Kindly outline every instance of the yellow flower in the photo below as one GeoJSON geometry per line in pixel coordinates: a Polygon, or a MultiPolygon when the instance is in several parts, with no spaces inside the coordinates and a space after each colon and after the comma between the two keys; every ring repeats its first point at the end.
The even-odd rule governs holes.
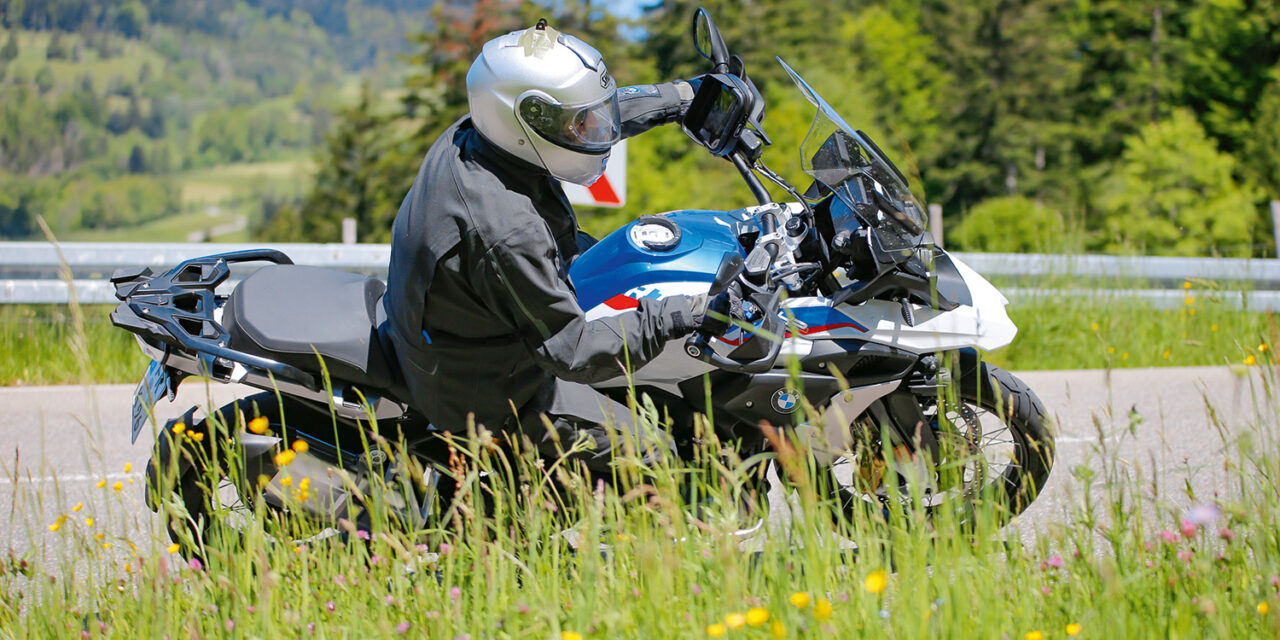
{"type": "Polygon", "coordinates": [[[771,636],[780,640],[786,637],[786,630],[781,620],[774,619],[769,628],[771,636]]]}
{"type": "Polygon", "coordinates": [[[94,525],[94,518],[90,517],[89,517],[85,519],[85,525],[91,529],[94,525]]]}
{"type": "Polygon", "coordinates": [[[275,455],[274,460],[277,466],[287,466],[294,460],[296,453],[291,450],[287,449],[275,455]]]}
{"type": "Polygon", "coordinates": [[[1269,604],[1265,601],[1261,601],[1263,602],[1259,602],[1256,608],[1258,614],[1263,615],[1268,614],[1269,610],[1269,604]]]}
{"type": "Polygon", "coordinates": [[[1129,353],[1127,352],[1123,352],[1121,357],[1123,358],[1121,359],[1127,360],[1129,357],[1129,353]]]}
{"type": "Polygon", "coordinates": [[[1116,350],[1113,346],[1108,346],[1107,351],[1108,354],[1114,354],[1116,350]]]}
{"type": "Polygon", "coordinates": [[[125,473],[128,473],[132,471],[132,464],[127,462],[126,462],[123,469],[125,473]]]}
{"type": "Polygon", "coordinates": [[[167,549],[169,553],[174,554],[179,552],[180,548],[179,543],[172,543],[167,549]]]}
{"type": "Polygon", "coordinates": [[[1090,328],[1093,331],[1098,331],[1100,327],[1098,323],[1095,322],[1091,323],[1090,328]]]}
{"type": "Polygon", "coordinates": [[[1194,316],[1196,313],[1196,309],[1194,308],[1189,308],[1187,311],[1190,316],[1194,316]]]}
{"type": "Polygon", "coordinates": [[[1193,306],[1197,299],[1193,296],[1188,295],[1184,299],[1184,304],[1187,306],[1193,306]]]}
{"type": "Polygon", "coordinates": [[[833,611],[832,606],[829,600],[825,598],[821,598],[816,601],[813,613],[815,618],[819,620],[827,620],[831,618],[833,611]]]}
{"type": "Polygon", "coordinates": [[[713,623],[715,624],[708,625],[705,630],[707,635],[713,638],[719,638],[724,636],[727,632],[727,628],[724,624],[718,623],[713,623]]]}
{"type": "Polygon", "coordinates": [[[259,488],[264,488],[270,483],[271,477],[261,473],[258,477],[258,484],[259,488]]]}
{"type": "Polygon", "coordinates": [[[204,437],[204,433],[200,432],[190,431],[188,434],[192,440],[198,443],[203,441],[204,437]]]}
{"type": "Polygon", "coordinates": [[[118,481],[111,486],[113,490],[118,492],[122,490],[123,488],[123,483],[122,483],[118,481]]]}
{"type": "Polygon", "coordinates": [[[184,432],[186,428],[185,424],[181,422],[176,422],[171,428],[172,432],[176,435],[180,435],[184,432]]]}
{"type": "Polygon", "coordinates": [[[49,532],[57,532],[60,530],[61,524],[60,522],[54,522],[48,526],[49,532]]]}
{"type": "Polygon", "coordinates": [[[132,567],[130,563],[127,562],[124,564],[124,568],[126,572],[131,574],[132,572],[132,567]]]}
{"type": "Polygon", "coordinates": [[[1167,349],[1163,352],[1162,357],[1165,359],[1169,359],[1171,355],[1171,350],[1167,349]]]}
{"type": "Polygon", "coordinates": [[[1256,357],[1252,354],[1248,354],[1244,359],[1244,364],[1248,366],[1254,366],[1257,361],[1256,357]]]}
{"type": "Polygon", "coordinates": [[[1213,331],[1218,331],[1218,326],[1215,322],[1215,324],[1212,324],[1210,328],[1212,332],[1213,331]]]}
{"type": "Polygon", "coordinates": [[[1266,343],[1260,343],[1257,349],[1260,353],[1264,353],[1268,351],[1269,347],[1266,343]]]}
{"type": "Polygon", "coordinates": [[[96,487],[100,489],[103,488],[107,485],[107,480],[103,479],[96,483],[96,487]]]}
{"type": "Polygon", "coordinates": [[[259,416],[249,421],[248,426],[249,431],[255,434],[261,435],[267,432],[269,425],[269,420],[264,416],[259,416]]]}
{"type": "Polygon", "coordinates": [[[584,638],[580,633],[572,631],[561,631],[561,640],[581,640],[584,638]]]}
{"type": "Polygon", "coordinates": [[[294,441],[292,445],[293,450],[298,453],[306,453],[309,449],[309,444],[305,441],[300,439],[294,441]]]}
{"type": "Polygon", "coordinates": [[[799,609],[803,609],[809,606],[812,597],[806,592],[794,592],[789,598],[789,603],[799,609]]]}
{"type": "Polygon", "coordinates": [[[101,533],[97,533],[99,534],[95,534],[94,539],[97,541],[101,541],[105,538],[105,534],[101,533]]]}
{"type": "Polygon", "coordinates": [[[101,549],[106,550],[111,548],[113,544],[109,542],[105,542],[101,545],[101,549]]]}
{"type": "Polygon", "coordinates": [[[731,612],[725,615],[725,623],[729,629],[733,629],[734,630],[742,628],[746,623],[746,616],[741,612],[731,612]]]}
{"type": "Polygon", "coordinates": [[[757,627],[762,625],[769,621],[770,617],[770,613],[766,608],[760,607],[752,607],[746,613],[746,621],[749,625],[757,627]]]}
{"type": "Polygon", "coordinates": [[[77,504],[73,507],[71,511],[74,512],[78,512],[82,510],[83,506],[83,502],[77,502],[77,504]]]}
{"type": "Polygon", "coordinates": [[[1184,289],[1191,289],[1193,284],[1189,281],[1184,281],[1183,286],[1184,289]]]}
{"type": "Polygon", "coordinates": [[[1028,632],[1024,636],[1025,640],[1043,640],[1044,635],[1041,631],[1037,630],[1033,630],[1028,632]]]}
{"type": "Polygon", "coordinates": [[[292,484],[293,478],[291,477],[286,477],[281,480],[281,485],[285,486],[289,486],[292,484]]]}
{"type": "Polygon", "coordinates": [[[864,586],[867,591],[874,594],[878,594],[884,591],[888,585],[888,574],[883,570],[876,570],[869,574],[865,579],[864,586]]]}
{"type": "Polygon", "coordinates": [[[1065,631],[1068,636],[1075,636],[1079,634],[1082,630],[1082,625],[1079,623],[1070,623],[1066,625],[1065,631]]]}

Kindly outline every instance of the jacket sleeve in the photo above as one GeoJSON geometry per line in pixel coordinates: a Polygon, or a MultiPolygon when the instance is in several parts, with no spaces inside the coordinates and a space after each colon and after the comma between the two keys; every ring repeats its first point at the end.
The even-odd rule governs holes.
{"type": "Polygon", "coordinates": [[[694,329],[689,297],[674,296],[656,300],[640,300],[637,308],[614,316],[587,321],[570,286],[559,277],[553,245],[548,234],[517,234],[521,241],[498,243],[487,252],[479,265],[478,281],[486,283],[485,302],[510,319],[540,366],[562,379],[582,383],[598,382],[622,375],[624,363],[634,371],[659,354],[667,340],[685,335],[694,329]]]}
{"type": "Polygon", "coordinates": [[[673,82],[647,85],[637,85],[618,88],[619,105],[622,122],[621,131],[624,138],[640,134],[656,126],[676,121],[684,115],[694,95],[694,90],[688,82],[678,80],[673,82]]]}

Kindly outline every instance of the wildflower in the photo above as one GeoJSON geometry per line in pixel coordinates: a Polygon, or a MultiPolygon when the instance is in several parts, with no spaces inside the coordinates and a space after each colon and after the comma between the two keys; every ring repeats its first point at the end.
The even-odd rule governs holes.
{"type": "Polygon", "coordinates": [[[1163,530],[1158,533],[1158,535],[1165,543],[1172,544],[1176,543],[1178,539],[1178,535],[1173,532],[1168,530],[1163,530]]]}
{"type": "Polygon", "coordinates": [[[1269,347],[1266,343],[1261,343],[1257,348],[1257,350],[1261,353],[1265,353],[1268,351],[1269,347]]]}
{"type": "Polygon", "coordinates": [[[1188,316],[1194,316],[1196,313],[1196,309],[1194,307],[1187,309],[1188,316]]]}
{"type": "Polygon", "coordinates": [[[356,530],[356,537],[361,540],[367,541],[370,539],[370,535],[368,531],[364,530],[356,530]]]}
{"type": "Polygon", "coordinates": [[[98,482],[95,486],[100,489],[106,487],[107,483],[108,482],[104,479],[103,479],[98,482]]]}
{"type": "Polygon", "coordinates": [[[1169,359],[1171,355],[1171,350],[1167,349],[1163,352],[1162,357],[1165,359],[1169,359]]]}
{"type": "Polygon", "coordinates": [[[721,623],[713,623],[715,624],[708,625],[705,630],[707,635],[713,638],[719,638],[724,636],[727,632],[727,627],[721,623]]]}
{"type": "Polygon", "coordinates": [[[1110,354],[1114,354],[1116,350],[1114,346],[1108,346],[1107,349],[1107,353],[1110,354]]]}
{"type": "Polygon", "coordinates": [[[1269,605],[1266,601],[1262,601],[1256,606],[1256,610],[1259,615],[1267,615],[1269,612],[1269,605]]]}
{"type": "Polygon", "coordinates": [[[387,594],[384,599],[384,603],[387,605],[392,605],[395,603],[395,599],[393,595],[387,594]]]}
{"type": "Polygon", "coordinates": [[[1257,361],[1256,356],[1249,354],[1244,359],[1244,364],[1248,366],[1254,366],[1257,361]]]}
{"type": "Polygon", "coordinates": [[[1052,588],[1047,585],[1043,585],[1039,588],[1042,594],[1047,596],[1052,594],[1052,588]]]}
{"type": "Polygon", "coordinates": [[[179,552],[180,548],[180,544],[175,542],[176,543],[171,544],[167,549],[170,554],[174,554],[179,552]]]}
{"type": "Polygon", "coordinates": [[[460,588],[456,586],[450,588],[450,598],[455,601],[459,599],[461,594],[460,588]]]}
{"type": "Polygon", "coordinates": [[[235,627],[235,622],[231,619],[226,619],[224,626],[226,631],[232,631],[235,627]]]}
{"type": "MultiPolygon", "coordinates": [[[[398,634],[405,634],[411,628],[411,624],[406,621],[401,621],[395,628],[395,632],[398,634]]],[[[578,636],[578,640],[581,640],[581,636],[578,636]]]]}
{"type": "Polygon", "coordinates": [[[1177,557],[1184,562],[1188,564],[1192,562],[1194,551],[1184,549],[1178,552],[1177,557]]]}
{"type": "Polygon", "coordinates": [[[202,442],[204,438],[204,433],[200,432],[193,431],[189,431],[188,434],[190,438],[194,441],[198,443],[202,442]]]}
{"type": "Polygon", "coordinates": [[[1193,296],[1188,295],[1184,299],[1184,304],[1189,307],[1194,305],[1197,299],[1193,296]]]}
{"type": "Polygon", "coordinates": [[[725,615],[725,623],[729,629],[737,630],[746,625],[746,616],[741,612],[731,612],[725,615]]]}
{"type": "Polygon", "coordinates": [[[1099,325],[1096,321],[1090,324],[1090,329],[1095,332],[1099,330],[1099,325]]]}
{"type": "Polygon", "coordinates": [[[769,630],[772,637],[780,640],[786,637],[786,631],[782,621],[776,619],[771,622],[769,630]]]}
{"type": "Polygon", "coordinates": [[[766,608],[760,607],[752,607],[746,613],[746,621],[749,625],[757,627],[762,625],[769,621],[770,617],[770,613],[766,608]]]}
{"type": "Polygon", "coordinates": [[[343,574],[339,573],[334,576],[332,580],[335,585],[341,586],[345,586],[346,582],[346,578],[343,574]]]}
{"type": "Polygon", "coordinates": [[[1043,640],[1044,635],[1041,631],[1037,630],[1033,630],[1028,632],[1024,636],[1025,640],[1043,640]]]}
{"type": "Polygon", "coordinates": [[[528,605],[524,603],[518,604],[517,610],[521,615],[525,615],[529,613],[530,609],[528,605]]]}
{"type": "Polygon", "coordinates": [[[1192,507],[1187,512],[1184,518],[1184,522],[1190,521],[1190,522],[1200,526],[1207,526],[1211,525],[1221,517],[1222,513],[1220,508],[1212,504],[1201,504],[1192,507]]]}
{"type": "Polygon", "coordinates": [[[1215,323],[1216,324],[1212,324],[1210,328],[1211,330],[1216,332],[1218,329],[1218,325],[1215,323]]]}
{"type": "Polygon", "coordinates": [[[1187,519],[1183,519],[1180,523],[1180,532],[1184,538],[1189,539],[1194,538],[1198,530],[1197,524],[1187,519]]]}
{"type": "Polygon", "coordinates": [[[201,571],[203,567],[201,561],[197,558],[192,557],[188,563],[189,568],[195,571],[201,571]]]}
{"type": "Polygon", "coordinates": [[[269,423],[268,419],[264,416],[259,416],[249,421],[247,426],[250,431],[255,434],[261,435],[266,433],[268,429],[269,423]]]}
{"type": "Polygon", "coordinates": [[[1184,281],[1183,286],[1184,290],[1188,290],[1192,288],[1192,283],[1189,281],[1184,281]]]}
{"type": "Polygon", "coordinates": [[[309,449],[309,445],[305,440],[298,439],[293,442],[292,447],[293,451],[297,453],[306,453],[309,449]]]}
{"type": "Polygon", "coordinates": [[[442,542],[439,546],[439,555],[446,556],[450,554],[452,548],[450,544],[446,542],[442,542]]]}
{"type": "Polygon", "coordinates": [[[825,598],[820,598],[815,602],[813,614],[816,619],[824,621],[830,619],[833,612],[833,608],[829,600],[825,598]]]}
{"type": "Polygon", "coordinates": [[[294,451],[290,449],[287,449],[275,455],[274,461],[277,466],[286,466],[292,462],[296,455],[294,451]]]}
{"type": "Polygon", "coordinates": [[[72,510],[70,511],[74,512],[72,513],[81,511],[83,507],[83,502],[77,502],[77,504],[73,506],[72,510]]]}
{"type": "Polygon", "coordinates": [[[865,579],[864,586],[867,591],[874,594],[878,594],[882,592],[887,588],[888,582],[888,574],[883,570],[877,570],[870,573],[865,579]]]}
{"type": "Polygon", "coordinates": [[[1121,357],[1122,357],[1123,360],[1127,360],[1129,357],[1129,353],[1127,352],[1123,352],[1121,357]]]}
{"type": "Polygon", "coordinates": [[[702,593],[702,589],[699,585],[695,584],[691,586],[691,591],[693,595],[699,595],[702,593]]]}
{"type": "Polygon", "coordinates": [[[128,462],[126,462],[123,468],[124,472],[124,473],[128,473],[132,471],[132,464],[128,462]]]}
{"type": "Polygon", "coordinates": [[[1063,567],[1065,563],[1063,558],[1059,555],[1051,556],[1047,562],[1047,566],[1055,569],[1063,567]]]}
{"type": "Polygon", "coordinates": [[[307,627],[308,634],[313,635],[314,635],[315,629],[315,622],[308,622],[307,627]]]}
{"type": "Polygon", "coordinates": [[[177,422],[171,427],[171,431],[176,435],[180,435],[184,432],[186,428],[185,424],[181,422],[177,422]]]}
{"type": "Polygon", "coordinates": [[[269,484],[271,480],[270,476],[261,473],[258,477],[258,485],[260,489],[265,487],[269,484]]]}
{"type": "Polygon", "coordinates": [[[336,609],[336,605],[334,601],[330,600],[324,604],[326,610],[333,613],[336,609]]]}
{"type": "Polygon", "coordinates": [[[803,609],[809,606],[812,597],[806,592],[794,592],[789,598],[789,603],[799,609],[803,609]]]}
{"type": "Polygon", "coordinates": [[[50,532],[56,532],[60,531],[61,523],[56,521],[49,525],[48,528],[50,532]]]}
{"type": "Polygon", "coordinates": [[[1070,623],[1066,625],[1065,631],[1068,636],[1075,636],[1079,634],[1082,630],[1082,625],[1079,623],[1070,623]]]}

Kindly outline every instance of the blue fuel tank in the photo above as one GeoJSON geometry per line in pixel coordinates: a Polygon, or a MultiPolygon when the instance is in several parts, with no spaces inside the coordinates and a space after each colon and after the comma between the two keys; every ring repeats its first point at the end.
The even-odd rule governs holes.
{"type": "Polygon", "coordinates": [[[639,286],[672,282],[711,282],[725,254],[730,252],[743,253],[736,235],[736,227],[743,219],[743,211],[682,210],[642,218],[615,230],[583,254],[571,265],[570,274],[581,309],[590,309],[610,298],[639,286]],[[638,225],[655,224],[646,221],[656,217],[664,218],[678,227],[678,241],[673,240],[669,248],[656,249],[647,247],[638,242],[632,230],[638,225]]]}

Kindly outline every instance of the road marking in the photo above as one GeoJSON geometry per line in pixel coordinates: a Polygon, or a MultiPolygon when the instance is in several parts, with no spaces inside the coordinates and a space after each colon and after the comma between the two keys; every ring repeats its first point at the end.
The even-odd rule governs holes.
{"type": "MultiPolygon", "coordinates": [[[[16,483],[29,483],[33,484],[55,482],[95,482],[101,480],[117,480],[142,478],[144,474],[140,473],[110,473],[103,475],[91,475],[77,474],[57,476],[47,476],[30,478],[20,477],[16,483]]],[[[0,485],[10,485],[15,484],[12,478],[0,478],[0,485]]]]}

